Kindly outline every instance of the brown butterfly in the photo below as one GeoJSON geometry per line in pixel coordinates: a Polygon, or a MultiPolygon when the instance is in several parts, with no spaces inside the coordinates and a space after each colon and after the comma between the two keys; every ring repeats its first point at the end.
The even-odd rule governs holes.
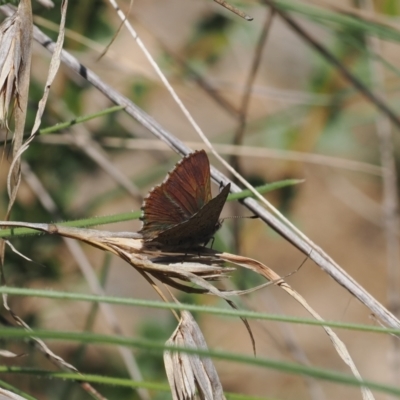
{"type": "Polygon", "coordinates": [[[191,153],[182,159],[168,175],[162,184],[152,189],[144,200],[142,207],[143,214],[141,218],[143,225],[140,232],[146,245],[162,249],[175,250],[186,249],[206,244],[210,240],[221,225],[219,217],[230,190],[230,184],[226,185],[216,197],[212,199],[210,177],[210,165],[206,152],[202,150],[191,153]]]}

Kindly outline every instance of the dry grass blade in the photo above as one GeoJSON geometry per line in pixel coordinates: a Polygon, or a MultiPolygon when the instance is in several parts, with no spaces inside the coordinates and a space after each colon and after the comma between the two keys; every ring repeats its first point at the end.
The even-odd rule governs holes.
{"type": "MultiPolygon", "coordinates": [[[[37,349],[46,355],[49,360],[62,369],[67,371],[78,372],[78,370],[72,365],[68,363],[60,357],[51,351],[44,342],[40,339],[33,337],[30,339],[32,339],[37,349]]],[[[6,300],[4,300],[4,307],[10,314],[14,320],[17,324],[19,326],[23,328],[28,331],[32,331],[32,329],[16,314],[13,311],[9,306],[6,300]]]]}
{"type": "MultiPolygon", "coordinates": [[[[196,388],[200,398],[209,400],[216,399],[225,399],[222,386],[215,368],[211,360],[205,357],[201,357],[197,355],[166,351],[164,354],[164,362],[169,383],[172,393],[173,399],[196,399],[196,388]]],[[[171,346],[185,347],[197,349],[207,350],[207,345],[199,327],[191,314],[183,310],[178,327],[166,343],[166,345],[171,346]]]]}
{"type": "Polygon", "coordinates": [[[23,397],[7,390],[2,388],[0,388],[0,400],[27,400],[26,397],[23,397]]]}
{"type": "MultiPolygon", "coordinates": [[[[90,229],[75,228],[52,224],[0,221],[0,227],[24,227],[48,233],[70,238],[76,239],[89,244],[100,249],[108,251],[121,257],[135,267],[141,270],[155,275],[159,278],[166,276],[178,278],[185,281],[194,281],[192,275],[200,277],[204,280],[207,279],[213,280],[225,274],[234,270],[234,269],[216,265],[209,265],[197,262],[176,263],[185,254],[163,253],[156,251],[144,250],[141,235],[134,232],[113,232],[90,229]],[[164,262],[168,261],[168,265],[163,264],[156,262],[157,258],[150,260],[150,257],[160,256],[160,260],[164,262]]],[[[206,287],[208,291],[212,288],[205,282],[197,281],[206,287]]],[[[208,261],[208,257],[201,260],[208,261]]]]}
{"type": "MultiPolygon", "coordinates": [[[[222,253],[218,256],[223,260],[236,264],[249,269],[263,276],[269,280],[275,282],[275,284],[285,291],[304,307],[314,318],[322,322],[325,320],[315,311],[299,293],[294,290],[277,274],[271,269],[257,260],[252,259],[227,253],[222,253]]],[[[350,368],[356,378],[362,381],[362,378],[349,353],[345,345],[333,331],[329,326],[323,326],[323,328],[327,334],[337,352],[342,359],[350,368]]],[[[365,387],[361,387],[363,399],[368,400],[374,399],[371,391],[365,387]]]]}
{"type": "MultiPolygon", "coordinates": [[[[186,262],[183,267],[179,272],[179,278],[182,280],[187,280],[195,284],[201,288],[207,291],[203,293],[209,293],[214,295],[225,300],[233,309],[238,309],[232,300],[229,299],[229,295],[233,295],[231,293],[228,295],[224,292],[218,289],[211,284],[207,282],[204,278],[192,272],[187,271],[186,262]]],[[[245,326],[249,334],[251,341],[254,355],[256,355],[256,349],[255,340],[250,326],[246,318],[240,317],[245,326]]],[[[168,280],[162,279],[165,278],[155,275],[161,281],[168,285],[170,284],[170,275],[176,273],[174,270],[176,264],[169,264],[168,267],[172,268],[167,276],[168,280]]],[[[228,270],[232,269],[223,268],[220,272],[222,274],[226,274],[228,270]]],[[[203,267],[206,266],[202,264],[197,264],[203,267]]],[[[189,293],[192,288],[187,288],[189,293]]],[[[134,267],[133,260],[131,262],[134,267]]],[[[210,279],[214,279],[213,275],[210,279]]]]}
{"type": "Polygon", "coordinates": [[[12,16],[8,17],[1,25],[0,30],[0,124],[8,128],[8,120],[11,109],[15,103],[21,111],[26,107],[27,95],[26,86],[29,86],[29,80],[31,49],[32,35],[32,15],[29,1],[21,1],[19,7],[12,16]]]}
{"type": "Polygon", "coordinates": [[[19,21],[18,14],[16,11],[15,14],[7,19],[1,24],[0,31],[0,123],[2,127],[8,127],[8,121],[10,110],[13,104],[11,103],[14,98],[18,103],[18,93],[17,89],[21,60],[18,56],[21,52],[19,37],[17,34],[19,30],[19,21]]]}
{"type": "Polygon", "coordinates": [[[20,163],[17,155],[21,148],[25,126],[28,98],[30,75],[32,36],[33,25],[31,4],[30,0],[22,0],[19,5],[18,9],[8,18],[3,22],[0,34],[0,124],[8,128],[8,120],[11,107],[15,104],[14,112],[15,118],[15,127],[13,137],[13,156],[14,168],[10,168],[7,187],[10,200],[6,215],[7,220],[15,200],[20,180],[20,163]]]}
{"type": "Polygon", "coordinates": [[[24,354],[17,354],[7,350],[0,350],[0,357],[11,358],[16,358],[24,356],[24,354]]]}
{"type": "MultiPolygon", "coordinates": [[[[219,153],[244,157],[259,158],[268,158],[280,160],[286,160],[304,163],[308,163],[353,171],[361,172],[378,176],[382,176],[382,167],[369,163],[314,153],[286,150],[274,149],[266,147],[247,146],[243,145],[238,146],[227,144],[214,144],[214,148],[219,153]]],[[[103,137],[100,142],[106,146],[113,148],[133,149],[137,150],[146,149],[165,151],[169,148],[165,143],[147,139],[135,139],[108,137],[103,137]]],[[[38,138],[42,142],[50,144],[70,144],[66,135],[58,134],[57,137],[49,136],[42,136],[38,138]]],[[[186,145],[194,149],[201,149],[202,142],[185,141],[186,145]]]]}
{"type": "Polygon", "coordinates": [[[48,97],[51,86],[54,80],[60,65],[61,59],[60,60],[61,53],[63,46],[65,33],[65,29],[66,15],[68,4],[68,0],[62,0],[61,7],[61,19],[59,29],[59,33],[54,51],[51,60],[43,96],[39,103],[38,111],[37,112],[34,125],[32,129],[32,134],[36,133],[39,128],[44,110],[48,97]]]}
{"type": "Polygon", "coordinates": [[[60,57],[64,41],[66,14],[68,4],[68,0],[63,0],[61,4],[61,18],[58,37],[52,57],[45,86],[44,93],[40,101],[39,100],[38,110],[36,114],[34,125],[31,132],[31,136],[29,138],[18,150],[14,155],[14,158],[10,168],[10,173],[7,182],[9,193],[11,193],[11,173],[15,173],[17,165],[23,152],[27,150],[41,124],[41,120],[48,97],[50,89],[59,67],[61,61],[60,57]]]}
{"type": "Polygon", "coordinates": [[[43,6],[47,8],[53,8],[54,6],[54,5],[53,1],[49,0],[37,0],[37,2],[39,2],[43,6]]]}
{"type": "Polygon", "coordinates": [[[229,3],[227,1],[223,0],[213,0],[228,10],[241,17],[248,21],[252,21],[253,19],[253,18],[229,3]]]}

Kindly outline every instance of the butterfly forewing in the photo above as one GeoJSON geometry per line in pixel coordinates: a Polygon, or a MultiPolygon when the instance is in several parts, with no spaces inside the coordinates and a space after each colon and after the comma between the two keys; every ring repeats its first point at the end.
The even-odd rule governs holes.
{"type": "Polygon", "coordinates": [[[207,242],[220,226],[218,219],[229,192],[229,184],[213,200],[211,195],[210,168],[208,157],[203,149],[190,154],[182,159],[168,175],[164,182],[150,191],[142,206],[143,214],[142,218],[143,224],[141,231],[145,242],[159,247],[180,248],[186,248],[207,242]]]}
{"type": "Polygon", "coordinates": [[[181,161],[170,174],[165,184],[164,189],[166,195],[170,201],[177,205],[187,220],[209,201],[211,200],[210,173],[210,166],[206,153],[202,150],[190,154],[181,161]]]}
{"type": "Polygon", "coordinates": [[[142,218],[143,222],[143,226],[141,232],[145,239],[150,239],[155,237],[158,233],[178,224],[185,218],[179,207],[165,196],[163,184],[154,188],[145,199],[142,208],[143,214],[142,218]]]}

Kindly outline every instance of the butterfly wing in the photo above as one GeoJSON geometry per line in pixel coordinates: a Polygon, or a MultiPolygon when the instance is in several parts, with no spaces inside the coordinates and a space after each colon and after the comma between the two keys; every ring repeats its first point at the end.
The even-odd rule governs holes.
{"type": "Polygon", "coordinates": [[[162,185],[154,188],[144,200],[142,207],[143,216],[141,217],[143,224],[140,232],[145,240],[151,239],[157,236],[157,234],[178,224],[184,219],[184,216],[176,205],[169,200],[165,194],[162,185]]]}
{"type": "Polygon", "coordinates": [[[210,175],[210,167],[208,158],[204,150],[200,150],[192,153],[182,159],[168,175],[165,181],[160,185],[151,190],[145,199],[142,207],[143,215],[142,217],[143,225],[140,232],[143,236],[144,240],[151,240],[157,237],[163,232],[188,220],[202,208],[207,203],[211,200],[210,175]]]}
{"type": "Polygon", "coordinates": [[[230,190],[230,185],[228,183],[218,195],[207,203],[196,213],[187,220],[160,233],[151,241],[156,247],[177,249],[188,248],[208,242],[215,232],[219,229],[220,225],[219,218],[223,207],[225,203],[230,190]]]}
{"type": "Polygon", "coordinates": [[[205,204],[211,200],[210,167],[209,161],[207,155],[203,149],[190,154],[181,161],[170,174],[164,187],[164,192],[171,202],[176,205],[187,219],[200,210],[205,204]]]}

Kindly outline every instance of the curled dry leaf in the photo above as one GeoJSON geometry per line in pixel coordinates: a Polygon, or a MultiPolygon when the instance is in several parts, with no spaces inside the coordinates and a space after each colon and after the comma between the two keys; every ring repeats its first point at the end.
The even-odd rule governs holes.
{"type": "MultiPolygon", "coordinates": [[[[215,368],[212,362],[209,358],[196,355],[177,352],[164,351],[164,362],[168,379],[172,394],[174,400],[188,399],[196,399],[196,390],[197,388],[199,398],[209,400],[220,400],[225,399],[222,386],[215,368]]],[[[184,347],[195,349],[207,350],[207,345],[199,327],[190,313],[183,310],[178,327],[166,343],[166,345],[184,347]]]]}

